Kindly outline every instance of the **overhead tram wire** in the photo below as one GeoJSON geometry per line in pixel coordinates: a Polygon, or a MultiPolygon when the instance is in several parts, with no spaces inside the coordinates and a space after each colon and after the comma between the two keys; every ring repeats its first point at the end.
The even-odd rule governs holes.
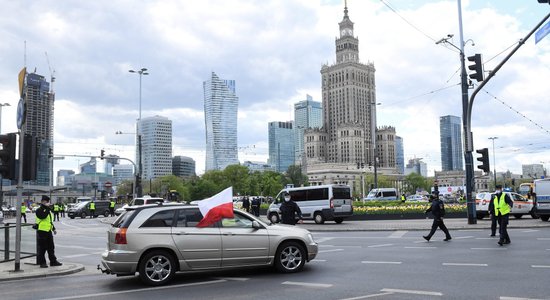
{"type": "Polygon", "coordinates": [[[401,100],[394,102],[385,102],[384,105],[385,107],[390,106],[401,104],[415,99],[421,97],[434,94],[441,91],[458,86],[461,84],[459,83],[451,85],[450,85],[424,93],[401,100]]]}
{"type": "Polygon", "coordinates": [[[432,42],[436,42],[436,40],[421,30],[398,13],[396,9],[395,9],[385,0],[378,0],[382,3],[389,9],[402,19],[405,22],[410,26],[432,41],[432,42]]]}

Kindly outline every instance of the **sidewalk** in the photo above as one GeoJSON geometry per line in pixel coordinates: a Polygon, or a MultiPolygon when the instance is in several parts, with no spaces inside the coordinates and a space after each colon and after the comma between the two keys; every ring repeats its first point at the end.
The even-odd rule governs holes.
{"type": "Polygon", "coordinates": [[[14,271],[15,267],[14,261],[0,263],[0,281],[27,279],[54,276],[66,275],[76,273],[84,270],[84,266],[80,264],[62,262],[62,266],[42,268],[34,264],[37,258],[34,257],[28,258],[20,260],[20,271],[16,272],[14,271]]]}

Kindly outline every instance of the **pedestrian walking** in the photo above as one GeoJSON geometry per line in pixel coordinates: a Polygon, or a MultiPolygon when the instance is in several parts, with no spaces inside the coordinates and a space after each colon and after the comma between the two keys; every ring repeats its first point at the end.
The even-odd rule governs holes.
{"type": "Polygon", "coordinates": [[[250,201],[248,197],[249,196],[244,196],[242,200],[242,206],[245,211],[250,213],[250,201]]]}
{"type": "Polygon", "coordinates": [[[93,218],[95,217],[95,203],[93,199],[92,199],[90,203],[89,204],[90,217],[93,218]]]}
{"type": "Polygon", "coordinates": [[[259,197],[254,197],[251,202],[252,212],[255,216],[259,217],[260,215],[260,201],[259,197]]]}
{"type": "Polygon", "coordinates": [[[426,211],[426,213],[431,212],[433,216],[433,222],[430,233],[426,236],[422,237],[429,242],[431,238],[435,233],[438,227],[444,232],[446,236],[444,241],[449,241],[452,239],[450,234],[444,223],[443,218],[445,211],[443,202],[439,198],[439,193],[435,190],[430,197],[431,205],[426,211]]]}
{"type": "Polygon", "coordinates": [[[50,266],[61,266],[62,264],[57,259],[55,255],[53,235],[57,234],[53,222],[52,213],[50,207],[50,198],[44,194],[41,199],[40,207],[36,211],[37,246],[37,262],[41,268],[47,268],[48,266],[46,262],[45,253],[48,252],[48,255],[50,266]]]}
{"type": "Polygon", "coordinates": [[[58,203],[55,203],[53,206],[53,217],[54,215],[53,221],[59,221],[59,218],[60,208],[58,203]]]}
{"type": "Polygon", "coordinates": [[[298,216],[298,223],[303,223],[301,211],[299,207],[295,202],[291,200],[291,197],[289,193],[284,193],[284,202],[280,205],[281,217],[281,224],[295,225],[297,223],[296,218],[298,216]]]}
{"type": "Polygon", "coordinates": [[[115,216],[115,207],[116,203],[114,199],[111,199],[109,207],[110,214],[111,216],[115,216]]]}
{"type": "Polygon", "coordinates": [[[491,199],[490,203],[489,201],[488,212],[490,216],[491,224],[491,233],[490,237],[494,237],[496,236],[497,224],[498,222],[496,214],[495,216],[494,202],[493,204],[494,195],[492,195],[490,199],[491,199]]]}
{"type": "Polygon", "coordinates": [[[25,202],[22,202],[21,207],[21,217],[24,221],[24,223],[27,223],[26,213],[27,207],[25,204],[25,202]]]}
{"type": "Polygon", "coordinates": [[[509,214],[513,206],[513,202],[507,193],[502,192],[502,185],[496,185],[495,193],[489,207],[489,210],[494,209],[494,215],[496,216],[499,227],[499,235],[500,235],[498,243],[501,247],[505,244],[510,244],[511,242],[510,238],[507,231],[507,227],[509,220],[509,214]]]}

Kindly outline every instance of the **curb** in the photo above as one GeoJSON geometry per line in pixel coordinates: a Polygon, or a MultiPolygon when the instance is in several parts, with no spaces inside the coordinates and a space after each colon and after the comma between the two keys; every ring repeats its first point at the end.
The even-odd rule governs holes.
{"type": "Polygon", "coordinates": [[[16,274],[12,271],[3,271],[6,272],[10,272],[10,274],[14,274],[12,276],[4,277],[0,275],[0,282],[18,280],[31,279],[47,277],[51,277],[67,275],[73,274],[85,270],[84,265],[71,263],[74,267],[67,270],[59,271],[54,273],[32,274],[26,273],[26,275],[24,270],[16,274]]]}

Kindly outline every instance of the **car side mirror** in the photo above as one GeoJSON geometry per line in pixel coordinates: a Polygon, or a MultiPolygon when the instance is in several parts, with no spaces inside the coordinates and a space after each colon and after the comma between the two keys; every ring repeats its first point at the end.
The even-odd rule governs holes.
{"type": "Polygon", "coordinates": [[[253,221],[252,223],[252,227],[255,229],[259,229],[263,228],[258,221],[253,221]]]}

